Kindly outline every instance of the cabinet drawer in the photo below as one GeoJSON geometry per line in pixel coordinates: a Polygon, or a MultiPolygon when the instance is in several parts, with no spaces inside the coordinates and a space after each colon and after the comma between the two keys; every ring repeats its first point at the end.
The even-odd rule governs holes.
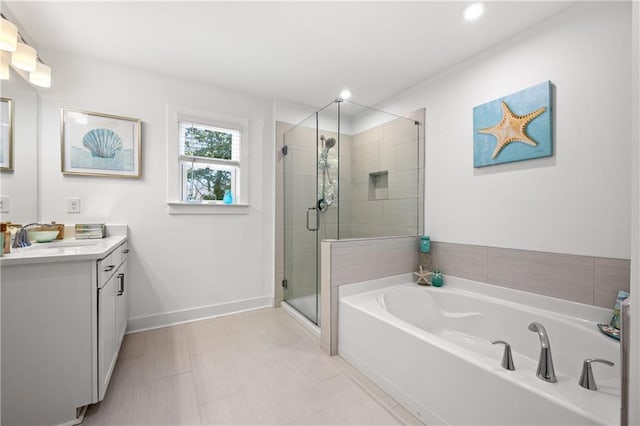
{"type": "Polygon", "coordinates": [[[102,259],[97,262],[98,268],[98,288],[102,288],[104,285],[113,274],[118,265],[113,262],[112,254],[109,254],[108,256],[102,259]]]}
{"type": "Polygon", "coordinates": [[[126,242],[116,248],[107,256],[97,262],[98,268],[98,288],[102,288],[123,262],[127,259],[128,249],[129,248],[126,242]]]}

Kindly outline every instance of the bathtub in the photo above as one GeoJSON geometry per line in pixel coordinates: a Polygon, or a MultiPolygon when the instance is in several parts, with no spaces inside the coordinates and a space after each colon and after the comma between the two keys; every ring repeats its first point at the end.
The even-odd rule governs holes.
{"type": "Polygon", "coordinates": [[[340,287],[338,315],[338,353],[426,424],[478,425],[538,425],[619,424],[620,394],[619,343],[599,332],[595,324],[610,320],[610,310],[447,276],[443,288],[421,287],[413,284],[411,274],[340,287]],[[538,335],[528,330],[528,324],[535,320],[547,329],[557,379],[556,383],[545,382],[535,376],[541,344],[538,335]],[[579,386],[578,382],[584,358],[603,358],[615,362],[615,367],[592,364],[598,391],[590,391],[579,386]],[[490,340],[505,340],[512,345],[515,372],[500,367],[504,347],[490,344],[490,340]]]}

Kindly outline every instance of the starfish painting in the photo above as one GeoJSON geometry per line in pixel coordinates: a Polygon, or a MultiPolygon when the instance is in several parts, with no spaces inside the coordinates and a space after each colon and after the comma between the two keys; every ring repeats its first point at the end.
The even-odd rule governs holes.
{"type": "Polygon", "coordinates": [[[502,101],[502,118],[500,122],[494,126],[477,130],[480,133],[495,135],[497,142],[496,147],[491,157],[494,160],[502,150],[509,144],[513,142],[521,142],[531,146],[537,146],[537,142],[530,138],[526,131],[528,124],[534,119],[546,111],[546,107],[542,107],[525,115],[520,116],[512,112],[506,102],[502,101]]]}

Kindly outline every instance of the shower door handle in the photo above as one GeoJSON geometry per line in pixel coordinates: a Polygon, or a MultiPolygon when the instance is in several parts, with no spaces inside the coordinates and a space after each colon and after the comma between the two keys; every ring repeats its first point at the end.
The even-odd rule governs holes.
{"type": "Polygon", "coordinates": [[[317,231],[319,227],[319,220],[316,207],[310,207],[306,209],[306,229],[309,231],[317,231]],[[315,228],[310,228],[309,213],[312,209],[313,210],[315,214],[316,219],[315,222],[315,228]]]}

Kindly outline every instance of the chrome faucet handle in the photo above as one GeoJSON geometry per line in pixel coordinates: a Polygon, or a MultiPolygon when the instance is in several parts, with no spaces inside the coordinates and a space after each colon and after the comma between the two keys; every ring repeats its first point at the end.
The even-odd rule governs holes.
{"type": "Polygon", "coordinates": [[[500,344],[504,344],[504,350],[503,357],[501,362],[501,366],[505,369],[512,371],[514,371],[515,367],[512,356],[511,345],[505,341],[500,340],[491,341],[492,345],[500,344]]]}
{"type": "Polygon", "coordinates": [[[614,366],[614,362],[602,359],[591,358],[583,360],[583,367],[580,379],[579,380],[579,385],[584,388],[593,391],[597,390],[597,388],[592,369],[591,365],[593,362],[597,362],[602,363],[609,366],[614,366]]]}

